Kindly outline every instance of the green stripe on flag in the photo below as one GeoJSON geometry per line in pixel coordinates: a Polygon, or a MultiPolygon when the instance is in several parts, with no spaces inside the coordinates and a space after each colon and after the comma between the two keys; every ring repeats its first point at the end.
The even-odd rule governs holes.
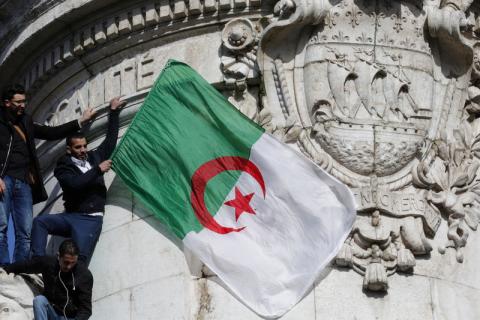
{"type": "MultiPolygon", "coordinates": [[[[196,218],[190,202],[191,185],[190,180],[194,172],[204,163],[216,158],[226,156],[239,156],[249,159],[251,145],[263,134],[263,129],[247,118],[226,100],[218,91],[187,65],[176,61],[170,60],[164,68],[113,155],[113,168],[126,184],[154,215],[170,228],[172,232],[182,239],[190,231],[199,231],[203,228],[196,218]]],[[[240,175],[240,171],[225,171],[209,182],[205,194],[205,201],[212,216],[219,209],[228,193],[232,189],[240,175]]]]}

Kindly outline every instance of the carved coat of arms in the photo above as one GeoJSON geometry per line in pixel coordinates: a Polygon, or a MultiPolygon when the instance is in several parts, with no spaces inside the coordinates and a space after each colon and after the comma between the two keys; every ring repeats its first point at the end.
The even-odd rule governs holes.
{"type": "Polygon", "coordinates": [[[322,1],[282,0],[277,3],[274,17],[259,36],[257,63],[263,78],[265,95],[256,120],[280,138],[296,147],[336,177],[351,187],[357,197],[358,217],[353,230],[336,260],[337,265],[352,268],[364,276],[364,288],[372,290],[386,290],[388,286],[387,276],[398,271],[411,272],[415,265],[415,256],[428,254],[432,249],[428,239],[434,236],[444,216],[447,220],[449,231],[445,247],[438,248],[443,253],[449,246],[457,250],[457,261],[463,261],[462,247],[466,245],[469,229],[476,229],[480,218],[475,209],[479,206],[480,182],[478,178],[480,127],[477,123],[479,90],[477,86],[476,52],[477,40],[475,20],[469,9],[472,1],[370,1],[360,0],[322,1]]]}

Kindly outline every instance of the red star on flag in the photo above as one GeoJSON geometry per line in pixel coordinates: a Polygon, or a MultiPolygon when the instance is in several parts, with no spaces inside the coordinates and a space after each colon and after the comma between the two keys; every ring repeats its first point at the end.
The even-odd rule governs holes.
{"type": "Polygon", "coordinates": [[[249,203],[253,197],[254,193],[251,193],[247,195],[246,196],[242,194],[239,188],[235,187],[235,198],[224,203],[224,204],[235,208],[235,217],[237,222],[239,218],[242,213],[246,212],[255,215],[255,212],[249,203]]]}

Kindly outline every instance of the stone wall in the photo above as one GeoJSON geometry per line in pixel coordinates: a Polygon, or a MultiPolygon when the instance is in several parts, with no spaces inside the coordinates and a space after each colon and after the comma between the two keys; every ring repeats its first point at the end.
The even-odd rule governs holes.
{"type": "MultiPolygon", "coordinates": [[[[87,129],[92,148],[100,143],[105,131],[107,102],[119,94],[129,102],[121,114],[122,135],[166,61],[171,58],[187,62],[227,96],[236,107],[279,139],[305,155],[352,188],[358,201],[358,220],[340,253],[318,280],[313,289],[284,319],[480,319],[480,274],[477,269],[479,207],[478,148],[479,127],[478,4],[467,1],[395,1],[329,0],[308,1],[228,0],[116,1],[112,0],[4,1],[0,6],[0,86],[19,81],[28,88],[30,111],[38,122],[53,125],[78,117],[88,105],[99,109],[99,118],[87,129]]],[[[255,314],[229,294],[214,275],[184,253],[180,241],[172,237],[111,172],[106,176],[109,188],[103,231],[90,266],[95,278],[93,319],[258,319],[255,314]]],[[[37,142],[49,199],[35,208],[36,214],[62,211],[61,191],[52,173],[54,162],[64,150],[63,142],[37,142]]],[[[53,253],[57,240],[50,241],[50,249],[53,253]]]]}

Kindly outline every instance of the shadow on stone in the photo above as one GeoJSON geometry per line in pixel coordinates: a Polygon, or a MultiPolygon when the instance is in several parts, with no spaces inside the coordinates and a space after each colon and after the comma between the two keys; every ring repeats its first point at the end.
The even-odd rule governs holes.
{"type": "Polygon", "coordinates": [[[362,291],[365,295],[366,296],[370,298],[381,299],[385,297],[388,293],[387,291],[373,291],[365,289],[362,289],[362,291]]]}
{"type": "Polygon", "coordinates": [[[144,206],[136,196],[132,194],[128,188],[123,182],[119,176],[115,176],[110,188],[114,188],[118,190],[114,193],[109,192],[109,194],[115,194],[117,195],[108,198],[108,204],[117,206],[132,212],[132,220],[142,220],[164,236],[182,251],[183,251],[183,245],[182,241],[166,228],[164,224],[156,217],[155,217],[151,211],[144,206]],[[125,197],[118,196],[125,193],[125,197]]]}

